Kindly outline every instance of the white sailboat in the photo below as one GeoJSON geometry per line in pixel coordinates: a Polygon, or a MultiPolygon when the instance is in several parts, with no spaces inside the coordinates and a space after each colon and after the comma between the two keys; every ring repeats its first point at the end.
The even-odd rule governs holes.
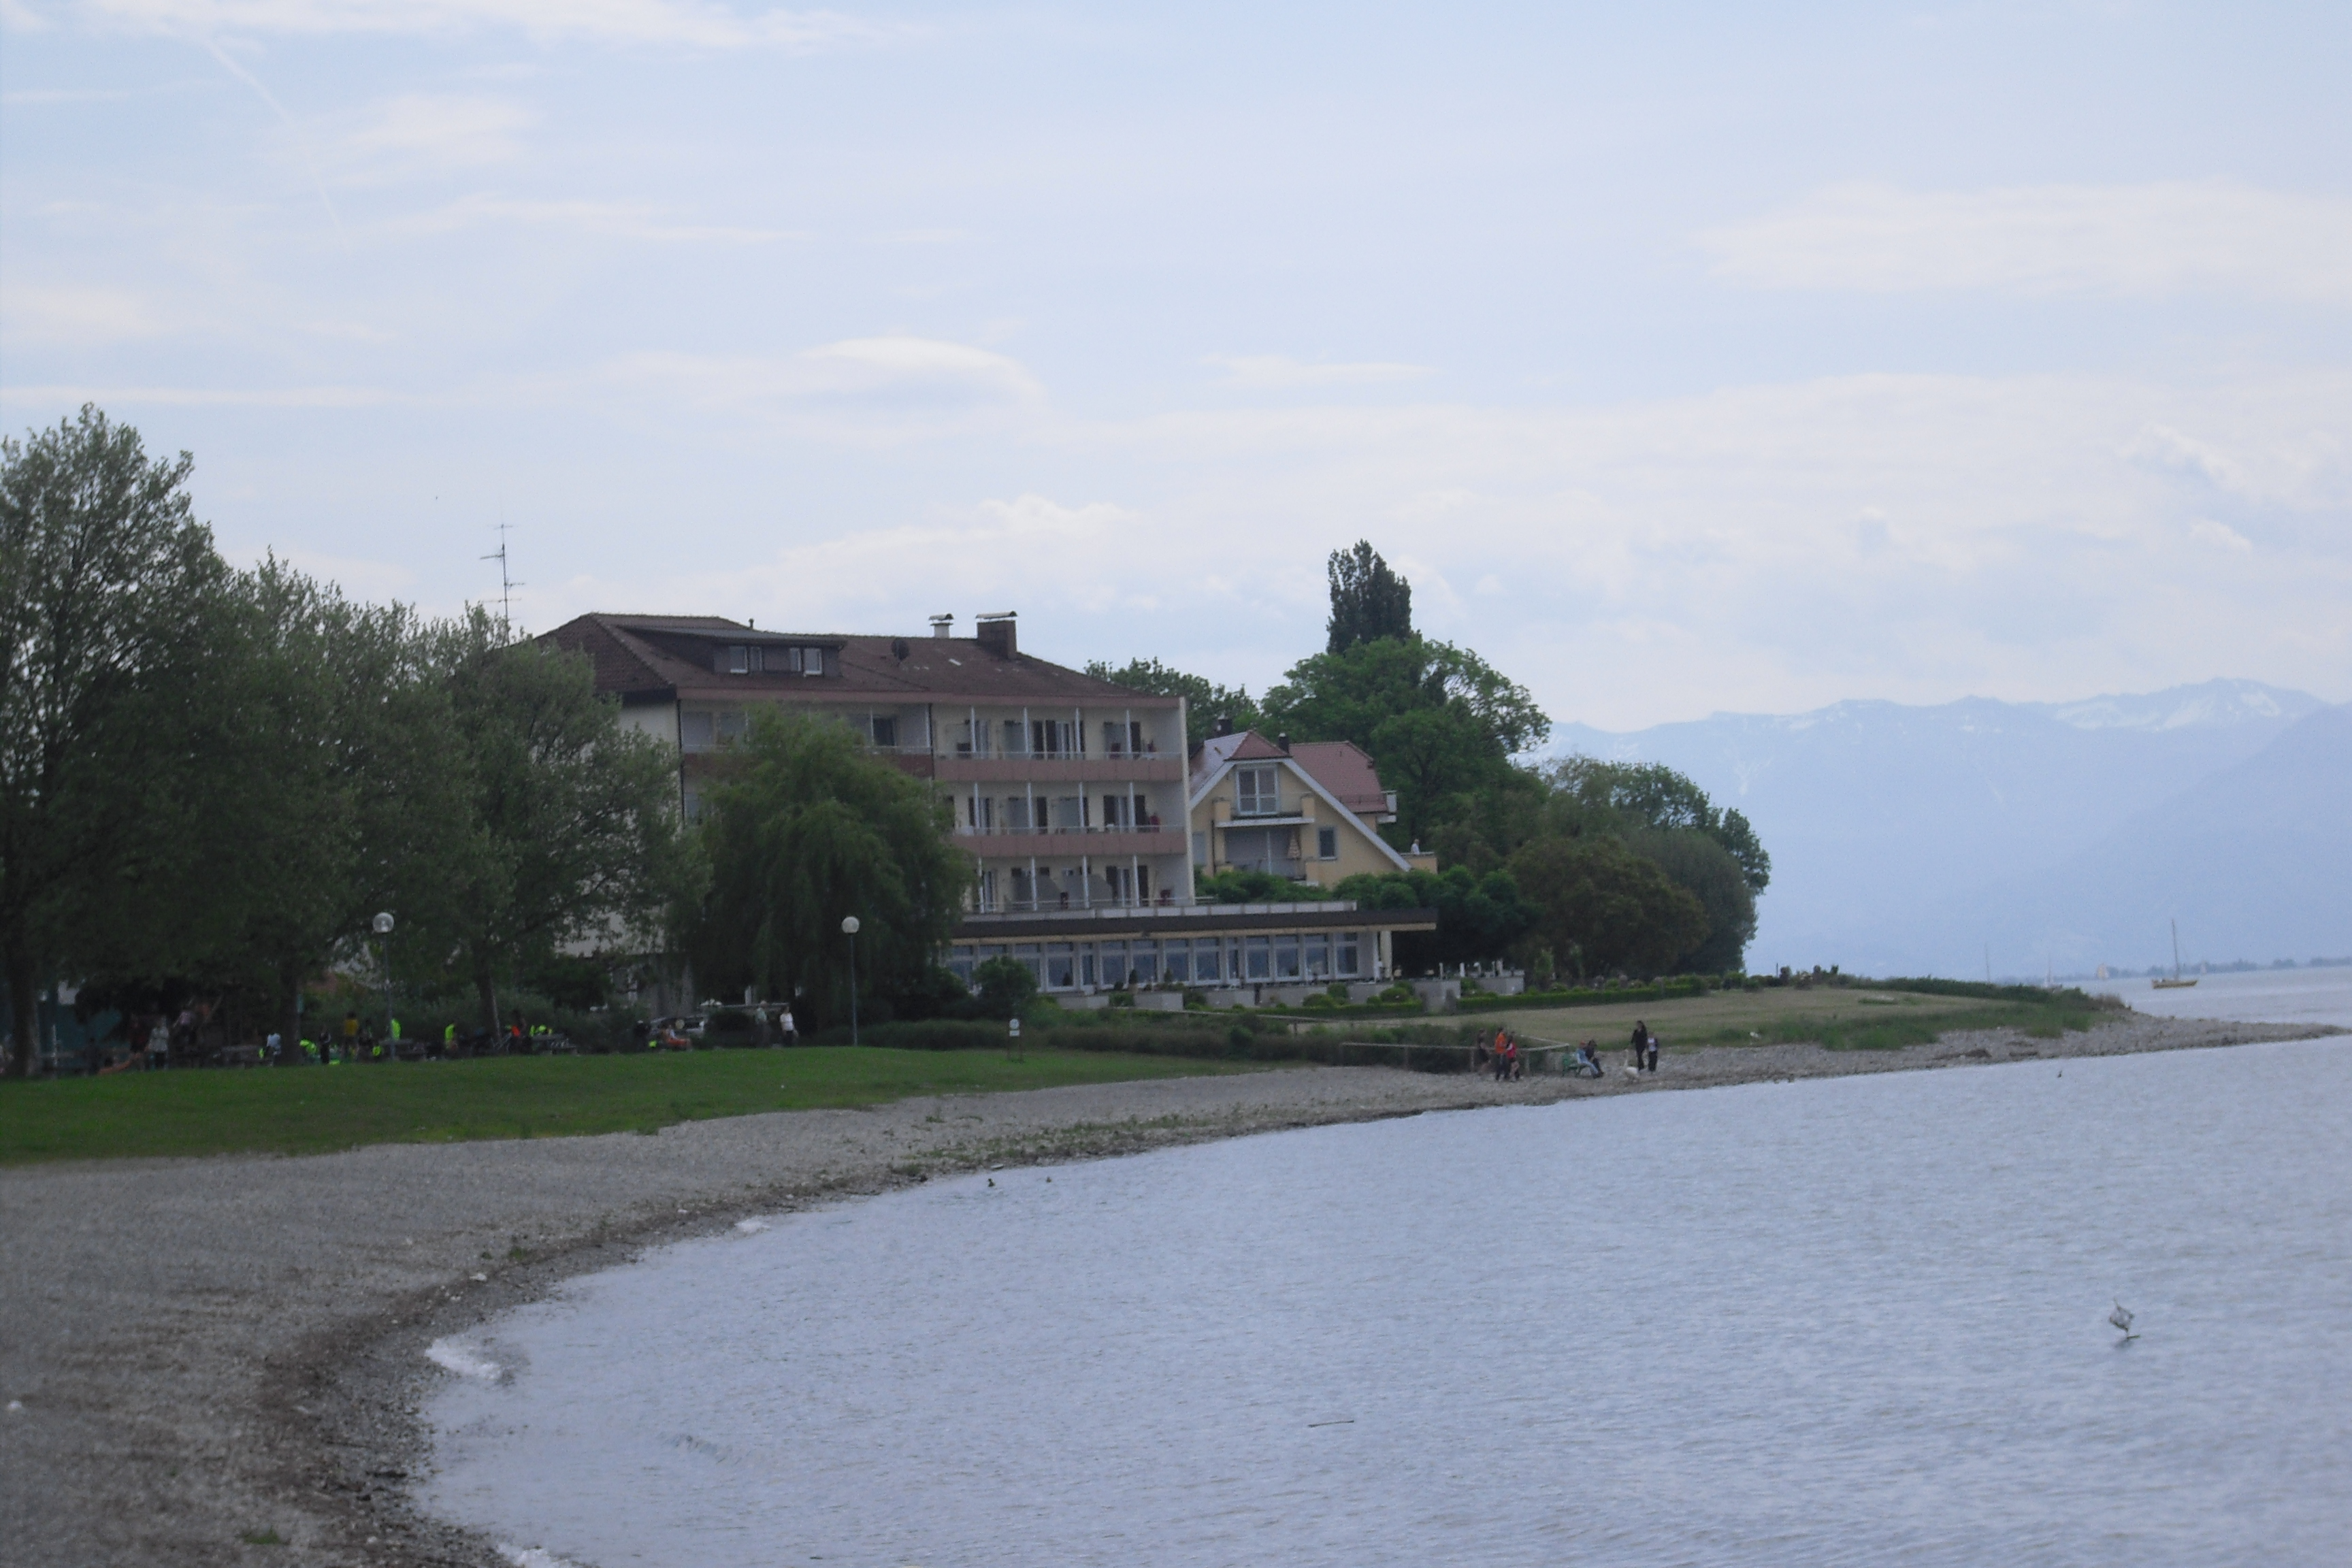
{"type": "Polygon", "coordinates": [[[2172,975],[2168,977],[2158,976],[2151,981],[2152,986],[2158,989],[2182,988],[2194,987],[2198,983],[2198,977],[2185,977],[2181,974],[2179,949],[2177,918],[2171,923],[2175,963],[2172,975]]]}

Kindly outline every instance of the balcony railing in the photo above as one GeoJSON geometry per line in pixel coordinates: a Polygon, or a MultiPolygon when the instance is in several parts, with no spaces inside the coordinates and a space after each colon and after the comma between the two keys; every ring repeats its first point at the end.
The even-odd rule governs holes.
{"type": "Polygon", "coordinates": [[[1092,825],[1075,826],[959,826],[954,831],[958,837],[1049,837],[1142,834],[1181,834],[1181,828],[1156,823],[1124,825],[1092,825]]]}
{"type": "Polygon", "coordinates": [[[1353,900],[1289,900],[1268,904],[1214,903],[1205,900],[1179,898],[1171,893],[1146,900],[1096,899],[1091,905],[1061,902],[1058,896],[1041,900],[1000,899],[978,904],[966,918],[1033,916],[1039,914],[1088,918],[1114,919],[1144,914],[1155,916],[1285,912],[1349,912],[1359,909],[1353,900]]]}

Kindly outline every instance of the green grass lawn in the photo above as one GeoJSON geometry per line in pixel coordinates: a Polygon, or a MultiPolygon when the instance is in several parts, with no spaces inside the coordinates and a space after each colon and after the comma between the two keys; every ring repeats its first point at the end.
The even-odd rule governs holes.
{"type": "MultiPolygon", "coordinates": [[[[1892,1048],[1928,1042],[1950,1031],[2007,1027],[2046,1038],[2116,1016],[2066,992],[2026,1001],[1923,994],[1856,985],[1847,989],[1774,989],[1717,992],[1699,997],[1496,1014],[1493,1021],[1527,1036],[1562,1041],[1597,1040],[1608,1049],[1624,1046],[1635,1018],[1646,1022],[1665,1047],[1816,1042],[1835,1049],[1892,1048]]],[[[1464,1016],[1475,1017],[1473,1005],[1465,1005],[1464,1016]]]]}
{"type": "Polygon", "coordinates": [[[654,1131],[677,1122],[762,1111],[860,1106],[923,1095],[982,1092],[1249,1070],[1257,1064],[1037,1049],[1014,1061],[995,1051],[912,1051],[862,1047],[809,1047],[279,1069],[188,1070],[0,1084],[0,1165],[71,1159],[255,1152],[311,1153],[379,1142],[457,1141],[654,1131]]]}

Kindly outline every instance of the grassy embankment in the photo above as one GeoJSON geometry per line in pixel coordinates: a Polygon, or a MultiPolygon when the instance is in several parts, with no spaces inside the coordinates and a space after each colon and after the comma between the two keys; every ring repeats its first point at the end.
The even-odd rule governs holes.
{"type": "Polygon", "coordinates": [[[1646,1021],[1665,1047],[1814,1042],[1832,1049],[1889,1049],[1931,1042],[1946,1032],[2007,1027],[2042,1039],[2082,1029],[2116,1015],[2113,1006],[2077,992],[1945,982],[1927,993],[1890,985],[1722,991],[1698,997],[1496,1014],[1492,1022],[1524,1036],[1559,1041],[1598,1040],[1604,1048],[1624,1045],[1635,1019],[1646,1021]]]}
{"type": "Polygon", "coordinates": [[[1017,1061],[999,1052],[903,1050],[844,1047],[518,1058],[386,1066],[178,1071],[0,1084],[0,1165],[81,1158],[195,1155],[236,1152],[315,1153],[370,1143],[446,1142],[657,1130],[676,1122],[763,1111],[862,1106],[917,1096],[1021,1089],[1250,1069],[1258,1064],[1032,1047],[1017,1061]]]}

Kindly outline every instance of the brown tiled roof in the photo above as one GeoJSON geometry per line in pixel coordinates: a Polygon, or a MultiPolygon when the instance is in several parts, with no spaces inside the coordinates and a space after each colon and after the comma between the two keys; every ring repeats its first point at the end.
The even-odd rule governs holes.
{"type": "Polygon", "coordinates": [[[1291,752],[1292,760],[1349,809],[1360,815],[1379,816],[1387,814],[1387,797],[1370,758],[1351,742],[1296,742],[1291,752]]]}
{"type": "Polygon", "coordinates": [[[626,694],[719,695],[793,692],[806,700],[950,699],[987,703],[1076,703],[1162,708],[1176,700],[1140,693],[1026,654],[1001,658],[975,639],[832,634],[754,628],[721,617],[589,614],[544,635],[546,641],[587,651],[594,664],[599,689],[626,694]],[[711,668],[712,650],[730,645],[824,647],[839,669],[819,679],[785,673],[719,674],[711,668]]]}

